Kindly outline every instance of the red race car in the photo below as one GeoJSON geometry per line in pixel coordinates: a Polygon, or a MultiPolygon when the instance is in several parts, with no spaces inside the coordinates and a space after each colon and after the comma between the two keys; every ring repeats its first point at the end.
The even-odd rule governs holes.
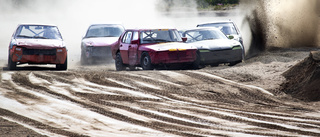
{"type": "Polygon", "coordinates": [[[130,30],[126,30],[120,37],[117,43],[112,46],[112,55],[115,60],[115,65],[117,71],[123,70],[127,67],[133,69],[136,67],[141,67],[145,70],[151,70],[158,66],[168,66],[178,64],[192,64],[195,62],[197,55],[197,48],[191,45],[186,44],[182,42],[187,40],[182,38],[176,29],[132,29],[130,30]]]}
{"type": "Polygon", "coordinates": [[[9,47],[8,68],[12,70],[16,69],[16,66],[20,64],[56,64],[56,69],[61,70],[67,70],[67,50],[65,44],[57,27],[53,25],[46,25],[24,24],[20,24],[17,28],[12,37],[9,47]]]}

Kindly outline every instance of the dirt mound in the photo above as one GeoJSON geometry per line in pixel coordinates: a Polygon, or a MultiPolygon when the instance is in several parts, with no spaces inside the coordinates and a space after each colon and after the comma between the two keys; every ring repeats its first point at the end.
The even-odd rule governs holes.
{"type": "Polygon", "coordinates": [[[282,91],[287,92],[285,93],[290,94],[294,97],[305,101],[320,101],[320,51],[311,51],[309,57],[308,57],[284,73],[283,72],[283,76],[287,79],[282,85],[282,91]]]}

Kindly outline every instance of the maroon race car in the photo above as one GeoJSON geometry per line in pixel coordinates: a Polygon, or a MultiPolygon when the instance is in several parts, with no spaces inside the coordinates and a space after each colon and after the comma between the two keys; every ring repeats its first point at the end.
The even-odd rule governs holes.
{"type": "Polygon", "coordinates": [[[145,70],[151,70],[158,66],[167,66],[179,64],[193,64],[195,61],[197,56],[196,54],[197,48],[191,45],[183,43],[183,40],[176,29],[134,29],[130,30],[126,30],[120,37],[117,44],[112,46],[112,55],[115,60],[115,65],[117,71],[123,70],[127,67],[133,69],[136,67],[141,67],[145,70]]]}
{"type": "Polygon", "coordinates": [[[11,70],[16,69],[16,66],[20,64],[56,64],[56,69],[61,70],[67,70],[67,50],[65,44],[57,27],[53,25],[46,25],[24,24],[20,24],[17,28],[12,37],[9,47],[8,68],[11,70]]]}

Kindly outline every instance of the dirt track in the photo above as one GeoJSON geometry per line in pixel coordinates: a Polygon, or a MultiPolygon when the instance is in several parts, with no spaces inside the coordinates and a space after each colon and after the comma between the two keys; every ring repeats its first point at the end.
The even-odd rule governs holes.
{"type": "Polygon", "coordinates": [[[320,136],[320,115],[319,102],[304,102],[294,98],[278,90],[285,79],[281,74],[308,56],[310,51],[316,49],[273,49],[256,57],[250,59],[245,62],[232,67],[226,66],[210,67],[199,70],[179,70],[131,71],[115,72],[113,65],[87,66],[75,66],[67,71],[52,71],[46,68],[28,67],[23,67],[18,71],[5,71],[6,66],[1,72],[0,97],[0,136],[7,136],[283,136],[320,136]]]}

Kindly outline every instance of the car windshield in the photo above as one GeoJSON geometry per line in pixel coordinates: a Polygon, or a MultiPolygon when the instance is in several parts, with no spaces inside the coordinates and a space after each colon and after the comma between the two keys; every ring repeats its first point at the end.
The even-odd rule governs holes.
{"type": "Polygon", "coordinates": [[[93,25],[91,26],[90,26],[85,37],[85,38],[100,37],[118,37],[124,32],[124,28],[120,25],[93,25]]]}
{"type": "Polygon", "coordinates": [[[62,38],[58,29],[56,26],[52,26],[38,25],[22,25],[20,26],[19,26],[15,35],[16,38],[20,38],[43,39],[59,39],[61,40],[62,38]]]}
{"type": "Polygon", "coordinates": [[[183,37],[186,37],[187,39],[186,43],[192,42],[205,40],[220,39],[228,39],[221,31],[213,29],[200,29],[198,30],[190,30],[183,33],[183,37]]]}
{"type": "Polygon", "coordinates": [[[226,35],[230,35],[235,34],[233,35],[238,35],[237,31],[234,25],[232,24],[234,23],[228,22],[224,23],[214,23],[206,24],[198,25],[198,27],[214,27],[219,29],[226,35]]]}
{"type": "Polygon", "coordinates": [[[181,36],[180,35],[177,30],[159,29],[155,30],[151,30],[141,31],[140,36],[140,43],[143,44],[154,43],[171,42],[182,42],[181,36]]]}

